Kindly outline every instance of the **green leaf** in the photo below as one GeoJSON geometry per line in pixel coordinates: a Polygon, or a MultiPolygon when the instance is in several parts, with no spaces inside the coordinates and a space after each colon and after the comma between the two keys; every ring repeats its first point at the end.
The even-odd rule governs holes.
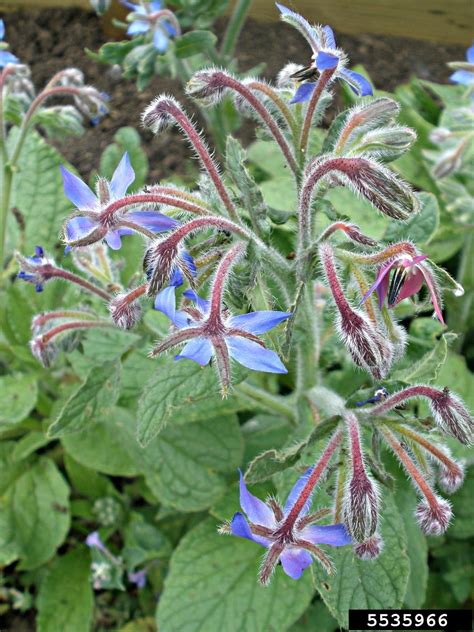
{"type": "Polygon", "coordinates": [[[133,571],[138,567],[149,561],[159,558],[166,558],[170,556],[172,549],[169,541],[157,527],[145,521],[143,517],[139,514],[133,514],[132,518],[125,530],[125,546],[122,552],[123,557],[129,572],[133,571]]]}
{"type": "Polygon", "coordinates": [[[337,417],[331,417],[318,424],[318,425],[303,441],[296,443],[292,442],[291,446],[278,450],[273,448],[261,453],[252,460],[249,465],[245,474],[245,478],[247,483],[251,484],[267,480],[277,473],[285,470],[295,464],[306,449],[314,443],[321,439],[333,429],[339,418],[337,417]]]}
{"type": "Polygon", "coordinates": [[[217,37],[211,31],[195,30],[184,34],[174,40],[176,56],[181,59],[187,58],[212,49],[215,45],[217,41],[217,37]]]}
{"type": "Polygon", "coordinates": [[[416,362],[411,363],[409,367],[394,372],[391,376],[391,380],[412,384],[423,382],[430,383],[436,379],[447,357],[448,350],[448,346],[457,336],[455,333],[444,333],[432,349],[416,362]]]}
{"type": "MultiPolygon", "coordinates": [[[[30,132],[27,137],[18,164],[18,170],[15,174],[13,181],[13,191],[12,206],[16,206],[23,216],[25,224],[25,235],[24,250],[33,251],[35,245],[38,244],[50,249],[58,240],[59,227],[71,209],[71,204],[64,194],[60,166],[66,162],[58,151],[44,141],[38,133],[30,132]]],[[[13,224],[10,217],[9,226],[13,224]]]]}
{"type": "Polygon", "coordinates": [[[71,457],[85,467],[113,476],[138,476],[144,466],[144,457],[145,451],[138,444],[135,437],[135,422],[133,416],[126,410],[114,407],[99,423],[89,424],[80,433],[64,435],[61,440],[65,450],[71,457]]]}
{"type": "Polygon", "coordinates": [[[54,463],[50,459],[42,458],[15,480],[0,499],[0,564],[8,564],[20,558],[21,562],[19,569],[35,569],[51,558],[55,551],[64,541],[70,526],[69,501],[69,489],[54,463]]]}
{"type": "Polygon", "coordinates": [[[426,539],[414,518],[413,508],[417,505],[417,497],[412,487],[404,480],[400,477],[400,469],[398,468],[398,478],[395,496],[396,503],[402,519],[407,537],[407,551],[410,562],[410,572],[404,602],[406,607],[414,609],[422,607],[425,601],[427,588],[428,576],[428,549],[426,539]]]}
{"type": "Polygon", "coordinates": [[[37,632],[89,632],[92,624],[93,608],[93,590],[89,579],[90,573],[90,557],[85,547],[80,547],[57,559],[49,569],[40,586],[37,602],[38,615],[37,620],[37,632]]]}
{"type": "Polygon", "coordinates": [[[346,188],[338,187],[328,191],[324,198],[331,202],[337,211],[349,217],[351,221],[358,225],[363,233],[369,235],[375,239],[381,239],[386,230],[388,223],[388,219],[380,213],[370,204],[366,200],[356,196],[353,192],[346,188]]]}
{"type": "Polygon", "coordinates": [[[142,446],[146,446],[171,421],[175,424],[182,424],[208,418],[211,410],[213,416],[236,411],[239,407],[237,400],[231,396],[224,400],[218,390],[218,385],[214,371],[209,367],[203,368],[193,362],[176,362],[171,364],[162,365],[146,384],[138,405],[138,421],[137,434],[138,440],[142,446]]]}
{"type": "Polygon", "coordinates": [[[120,363],[106,362],[90,371],[85,381],[75,393],[70,397],[54,422],[48,429],[48,435],[57,437],[68,433],[80,431],[85,426],[99,420],[108,415],[118,398],[120,377],[120,363]]]}
{"type": "Polygon", "coordinates": [[[135,179],[131,186],[130,190],[134,191],[143,187],[148,171],[148,160],[146,154],[141,146],[141,139],[137,131],[131,127],[122,127],[114,134],[114,143],[105,148],[100,160],[100,174],[110,180],[124,153],[127,151],[133,168],[135,172],[135,179]]]}
{"type": "Polygon", "coordinates": [[[313,565],[318,590],[333,616],[337,619],[341,627],[348,628],[348,609],[396,609],[401,607],[405,596],[410,568],[410,564],[407,552],[407,540],[401,516],[390,492],[384,489],[381,528],[384,545],[381,555],[374,561],[362,561],[355,557],[350,546],[331,549],[331,556],[337,570],[334,575],[328,577],[319,566],[313,565]]]}
{"type": "Polygon", "coordinates": [[[268,206],[281,211],[287,211],[294,208],[295,202],[297,198],[295,182],[287,167],[286,162],[281,153],[273,142],[259,140],[251,144],[247,151],[248,156],[258,171],[262,171],[267,176],[259,185],[262,194],[265,202],[268,206]]]}
{"type": "MultiPolygon", "coordinates": [[[[152,452],[154,466],[144,470],[147,483],[152,491],[164,505],[184,512],[199,511],[210,506],[224,494],[226,486],[222,473],[235,472],[241,461],[243,453],[243,442],[239,425],[235,415],[229,415],[181,426],[169,426],[149,447],[154,449],[147,452],[150,457],[152,452]]],[[[215,414],[214,408],[208,408],[208,417],[215,414]]]]}
{"type": "Polygon", "coordinates": [[[406,240],[410,240],[420,245],[428,243],[438,228],[439,224],[439,207],[437,199],[433,194],[423,192],[418,194],[421,204],[421,211],[417,214],[413,215],[407,222],[391,222],[388,226],[384,238],[385,241],[392,242],[406,240]]]}
{"type": "Polygon", "coordinates": [[[100,474],[92,469],[88,468],[74,460],[67,452],[64,456],[64,463],[68,478],[75,492],[89,498],[95,499],[108,496],[114,493],[114,487],[110,480],[100,474]]]}
{"type": "Polygon", "coordinates": [[[257,578],[262,549],[253,543],[235,537],[218,535],[214,521],[209,519],[188,532],[180,542],[173,555],[163,593],[159,602],[157,614],[157,625],[168,632],[201,632],[266,632],[272,630],[285,631],[304,613],[313,595],[308,571],[298,583],[285,576],[281,568],[277,568],[270,585],[264,588],[258,584],[257,578]]]}
{"type": "Polygon", "coordinates": [[[0,424],[15,424],[25,419],[34,408],[36,404],[38,393],[37,382],[35,377],[30,375],[8,375],[0,378],[0,391],[2,395],[0,414],[0,424]]]}
{"type": "Polygon", "coordinates": [[[14,454],[14,449],[17,444],[13,441],[0,441],[0,469],[1,473],[0,482],[0,496],[2,496],[5,492],[24,471],[24,464],[17,461],[14,454]]]}
{"type": "Polygon", "coordinates": [[[452,524],[449,528],[448,535],[458,539],[466,539],[474,537],[474,505],[472,501],[474,492],[474,470],[472,467],[467,471],[465,481],[462,487],[452,498],[454,519],[452,524]]]}
{"type": "Polygon", "coordinates": [[[102,365],[105,358],[109,361],[118,359],[138,342],[139,336],[130,332],[115,328],[111,329],[92,330],[88,331],[82,343],[83,353],[90,366],[102,365]]]}
{"type": "Polygon", "coordinates": [[[87,49],[85,49],[87,55],[103,63],[110,64],[121,64],[128,53],[136,47],[138,43],[138,38],[134,38],[133,40],[117,42],[109,42],[105,44],[99,49],[99,53],[97,54],[87,49]]]}

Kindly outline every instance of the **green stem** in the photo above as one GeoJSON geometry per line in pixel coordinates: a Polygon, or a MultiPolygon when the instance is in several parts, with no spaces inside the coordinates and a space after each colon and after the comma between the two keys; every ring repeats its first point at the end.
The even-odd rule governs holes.
{"type": "Polygon", "coordinates": [[[10,206],[10,200],[12,185],[13,174],[11,167],[8,163],[3,163],[2,192],[0,215],[0,268],[3,269],[4,262],[7,231],[7,223],[10,206]]]}
{"type": "Polygon", "coordinates": [[[257,387],[252,385],[247,382],[243,382],[236,386],[236,391],[257,402],[272,412],[275,412],[284,416],[293,424],[297,423],[294,408],[290,405],[286,404],[284,400],[285,398],[273,395],[257,387]]]}
{"type": "Polygon", "coordinates": [[[236,44],[251,4],[251,0],[237,0],[226,30],[222,44],[220,53],[222,58],[228,58],[233,56],[236,44]]]}

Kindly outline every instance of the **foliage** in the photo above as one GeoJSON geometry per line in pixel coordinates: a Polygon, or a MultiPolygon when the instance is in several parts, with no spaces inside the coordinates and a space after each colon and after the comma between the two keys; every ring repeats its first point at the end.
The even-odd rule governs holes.
{"type": "MultiPolygon", "coordinates": [[[[10,63],[3,71],[2,170],[4,247],[1,283],[0,385],[3,397],[0,418],[0,563],[5,570],[0,585],[0,612],[9,621],[16,611],[35,619],[39,632],[227,630],[330,631],[347,626],[348,608],[465,608],[473,575],[466,552],[473,539],[472,471],[468,448],[473,392],[474,325],[471,228],[473,219],[471,100],[465,89],[413,80],[392,94],[357,97],[341,82],[347,107],[326,130],[321,123],[335,78],[347,82],[347,70],[325,31],[316,31],[329,51],[329,68],[320,68],[308,103],[292,103],[297,85],[285,67],[277,85],[227,72],[248,4],[240,1],[220,49],[209,27],[226,3],[177,1],[171,6],[185,34],[174,33],[161,53],[150,31],[100,49],[100,61],[120,65],[143,86],[154,73],[178,73],[190,96],[201,101],[213,134],[224,110],[257,121],[258,137],[247,149],[224,129],[221,168],[179,102],[161,95],[144,113],[144,123],[157,133],[175,123],[197,153],[203,172],[189,191],[174,182],[147,184],[148,164],[136,130],[121,128],[101,156],[96,195],[70,171],[47,137],[81,132],[81,112],[93,118],[104,113],[105,98],[84,85],[76,70],[59,73],[35,99],[27,71],[10,63]],[[244,482],[236,483],[240,467],[253,495],[268,499],[259,524],[266,549],[280,543],[271,520],[288,525],[297,500],[314,490],[313,511],[322,510],[322,528],[346,534],[335,546],[314,547],[315,563],[290,575],[281,550],[282,567],[260,560],[265,549],[250,541],[258,534],[244,482]],[[76,106],[44,106],[50,94],[72,95],[76,106]],[[452,494],[453,523],[440,496],[430,497],[434,486],[452,494]],[[407,277],[421,282],[398,303],[396,297],[407,277]],[[176,360],[165,353],[176,343],[187,343],[176,360]],[[421,498],[440,512],[429,522],[421,498]],[[297,480],[299,487],[282,508],[274,498],[285,498],[297,480]],[[246,513],[250,523],[248,540],[239,536],[246,513]],[[367,294],[377,281],[380,303],[367,294]],[[200,345],[187,349],[192,328],[200,345]],[[381,271],[391,280],[384,291],[381,271]]],[[[293,520],[291,538],[305,529],[293,520]]],[[[308,551],[292,540],[290,551],[308,551]]],[[[282,12],[291,24],[295,14],[282,12]]]]}

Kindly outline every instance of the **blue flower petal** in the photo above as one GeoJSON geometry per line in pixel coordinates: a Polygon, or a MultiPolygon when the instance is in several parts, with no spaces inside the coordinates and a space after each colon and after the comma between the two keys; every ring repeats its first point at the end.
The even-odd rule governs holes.
{"type": "Polygon", "coordinates": [[[162,23],[169,35],[169,36],[173,37],[176,36],[177,32],[177,31],[174,25],[169,22],[168,20],[164,20],[162,23]]]}
{"type": "Polygon", "coordinates": [[[322,544],[327,544],[335,547],[344,546],[352,543],[352,540],[345,527],[343,524],[335,524],[337,525],[321,526],[312,525],[304,528],[299,534],[302,539],[309,541],[315,545],[322,544]]]}
{"type": "Polygon", "coordinates": [[[204,338],[197,338],[188,342],[181,351],[175,358],[177,360],[185,358],[192,360],[203,366],[205,366],[209,364],[213,352],[212,347],[208,340],[204,338]]]}
{"type": "Polygon", "coordinates": [[[282,20],[290,24],[299,31],[308,42],[314,52],[317,53],[321,46],[320,38],[317,32],[307,21],[307,20],[297,13],[278,3],[276,5],[282,15],[282,20]]]}
{"type": "Polygon", "coordinates": [[[470,85],[474,83],[474,72],[466,70],[458,70],[450,75],[450,80],[455,83],[466,85],[470,85]]]}
{"type": "Polygon", "coordinates": [[[232,535],[250,540],[259,544],[265,547],[268,547],[270,543],[269,540],[263,537],[252,534],[250,527],[247,521],[242,513],[238,512],[234,514],[230,526],[232,535]]]}
{"type": "Polygon", "coordinates": [[[97,224],[90,218],[81,216],[77,216],[68,221],[66,225],[66,236],[69,241],[75,241],[87,235],[96,228],[97,224]]]}
{"type": "Polygon", "coordinates": [[[229,326],[241,329],[245,331],[256,335],[263,334],[291,316],[291,313],[276,311],[257,311],[232,317],[229,321],[229,326]]]}
{"type": "Polygon", "coordinates": [[[160,0],[152,0],[152,2],[150,2],[150,5],[153,11],[155,12],[159,11],[162,7],[162,4],[160,0]]]}
{"type": "Polygon", "coordinates": [[[322,51],[317,54],[316,61],[316,65],[318,70],[322,71],[328,69],[332,69],[336,67],[339,62],[339,57],[336,55],[322,51]]]}
{"type": "Polygon", "coordinates": [[[247,368],[258,371],[276,373],[286,373],[288,372],[278,356],[274,351],[265,348],[253,341],[241,337],[233,336],[227,336],[225,339],[231,356],[238,362],[247,368]]]}
{"type": "Polygon", "coordinates": [[[63,180],[64,191],[69,200],[78,208],[88,209],[92,210],[96,209],[98,202],[97,198],[88,186],[80,179],[63,166],[60,166],[63,180]]]}
{"type": "Polygon", "coordinates": [[[272,528],[276,526],[275,515],[269,506],[261,500],[250,493],[247,489],[242,472],[239,469],[240,483],[240,503],[241,507],[249,519],[252,523],[272,528]]]}
{"type": "Polygon", "coordinates": [[[119,250],[121,247],[121,238],[118,230],[111,230],[105,235],[105,240],[107,244],[111,249],[115,250],[119,250]]]}
{"type": "Polygon", "coordinates": [[[143,34],[149,31],[150,25],[146,20],[139,19],[132,22],[128,27],[126,32],[128,36],[132,36],[136,35],[143,34]]]}
{"type": "Polygon", "coordinates": [[[4,51],[0,51],[0,68],[4,67],[8,64],[15,64],[19,63],[19,59],[9,51],[3,50],[4,51]]]}
{"type": "Polygon", "coordinates": [[[1,18],[0,21],[0,40],[3,40],[5,35],[5,27],[4,22],[1,18]]]}
{"type": "Polygon", "coordinates": [[[178,221],[159,212],[149,211],[133,211],[128,213],[127,214],[127,218],[137,224],[155,232],[164,232],[175,228],[179,225],[178,221]]]}
{"type": "Polygon", "coordinates": [[[373,95],[373,91],[372,87],[370,83],[364,76],[357,72],[346,69],[339,70],[340,77],[345,81],[346,81],[351,88],[357,95],[362,97],[369,95],[373,95]]]}
{"type": "Polygon", "coordinates": [[[331,27],[327,25],[322,28],[324,29],[323,30],[325,35],[326,42],[326,46],[329,48],[335,49],[336,47],[336,43],[334,33],[331,27]]]}
{"type": "MultiPolygon", "coordinates": [[[[306,483],[313,469],[314,468],[310,467],[306,471],[298,480],[288,495],[286,503],[284,507],[284,514],[287,515],[295,503],[306,483]]],[[[311,496],[306,502],[302,510],[299,515],[303,516],[307,514],[311,505],[311,496]]]]}
{"type": "Polygon", "coordinates": [[[124,196],[128,189],[135,179],[135,173],[129,158],[128,152],[125,152],[116,169],[115,170],[110,183],[110,190],[113,198],[120,198],[124,196]]]}
{"type": "Polygon", "coordinates": [[[181,253],[181,257],[184,261],[188,269],[193,277],[196,276],[197,270],[193,257],[186,251],[184,249],[181,253]]]}
{"type": "Polygon", "coordinates": [[[195,302],[197,307],[203,314],[208,314],[210,307],[210,301],[202,298],[192,289],[189,289],[183,292],[183,296],[195,302]]]}
{"type": "Polygon", "coordinates": [[[474,63],[474,44],[466,50],[466,58],[469,63],[474,63]]]}
{"type": "Polygon", "coordinates": [[[309,100],[316,86],[316,82],[307,82],[301,84],[298,88],[296,92],[290,102],[292,104],[298,103],[305,102],[309,100]]]}
{"type": "Polygon", "coordinates": [[[153,34],[153,43],[156,50],[160,53],[164,53],[167,49],[169,44],[169,40],[167,35],[160,27],[158,24],[153,34]]]}
{"type": "Polygon", "coordinates": [[[306,568],[312,564],[313,560],[310,554],[306,551],[302,549],[286,547],[280,555],[280,560],[284,571],[288,576],[295,580],[299,579],[306,568]]]}
{"type": "Polygon", "coordinates": [[[163,312],[173,323],[173,324],[179,328],[185,327],[191,325],[193,321],[189,315],[182,311],[176,310],[176,303],[175,286],[170,285],[159,292],[155,298],[154,309],[163,312]]]}

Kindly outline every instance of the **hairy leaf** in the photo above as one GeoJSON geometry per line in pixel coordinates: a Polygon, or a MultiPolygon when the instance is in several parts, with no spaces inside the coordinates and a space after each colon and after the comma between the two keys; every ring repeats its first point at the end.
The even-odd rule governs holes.
{"type": "Polygon", "coordinates": [[[257,582],[258,568],[263,549],[254,543],[230,536],[218,536],[215,522],[209,518],[186,534],[174,552],[164,590],[159,602],[157,614],[157,625],[168,632],[197,632],[203,630],[207,632],[258,632],[276,630],[283,632],[306,610],[313,593],[308,572],[298,583],[285,576],[281,568],[277,568],[269,587],[261,587],[257,582]]]}
{"type": "Polygon", "coordinates": [[[38,610],[37,625],[38,632],[89,632],[92,623],[93,607],[93,590],[89,579],[90,573],[90,556],[85,547],[80,547],[55,560],[41,584],[38,596],[37,605],[38,610]]]}

